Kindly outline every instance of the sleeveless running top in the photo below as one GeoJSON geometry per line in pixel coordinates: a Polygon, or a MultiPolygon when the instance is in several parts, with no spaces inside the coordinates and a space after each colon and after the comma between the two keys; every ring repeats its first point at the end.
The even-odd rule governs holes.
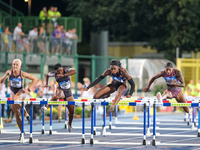
{"type": "Polygon", "coordinates": [[[12,68],[11,73],[11,74],[9,78],[10,80],[10,85],[11,91],[15,94],[21,89],[23,88],[22,84],[23,86],[23,79],[21,73],[21,69],[19,75],[15,76],[14,77],[13,70],[12,68]]]}
{"type": "Polygon", "coordinates": [[[169,84],[173,81],[171,80],[175,80],[176,83],[180,83],[180,82],[176,77],[175,70],[174,68],[172,72],[169,76],[165,71],[165,74],[163,78],[164,78],[167,84],[169,84]]]}
{"type": "Polygon", "coordinates": [[[123,83],[127,80],[126,77],[124,77],[122,73],[120,67],[119,69],[119,73],[115,74],[111,74],[111,76],[114,82],[119,82],[123,83]]]}
{"type": "MultiPolygon", "coordinates": [[[[55,78],[58,83],[58,88],[64,90],[70,89],[71,91],[71,76],[59,77],[57,75],[56,71],[51,71],[53,72],[49,72],[48,75],[50,77],[55,77],[55,78]]],[[[64,69],[64,74],[68,73],[69,71],[70,73],[71,68],[67,67],[62,69],[64,69]]]]}

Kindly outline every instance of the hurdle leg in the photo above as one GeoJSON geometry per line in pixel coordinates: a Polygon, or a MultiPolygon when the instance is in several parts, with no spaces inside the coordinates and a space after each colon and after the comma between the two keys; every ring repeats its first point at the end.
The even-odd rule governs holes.
{"type": "Polygon", "coordinates": [[[67,129],[68,125],[67,127],[68,122],[67,117],[67,113],[68,111],[66,105],[65,106],[65,129],[67,129]]]}
{"type": "Polygon", "coordinates": [[[21,127],[22,125],[21,137],[21,141],[19,142],[24,143],[24,101],[22,101],[22,111],[21,109],[22,113],[21,111],[22,118],[22,122],[21,127]]]}
{"type": "Polygon", "coordinates": [[[146,103],[144,103],[144,124],[143,135],[144,133],[143,140],[143,145],[146,145],[146,103]]]}
{"type": "Polygon", "coordinates": [[[103,123],[104,121],[103,128],[103,136],[107,135],[106,134],[106,105],[104,103],[103,108],[104,106],[103,117],[103,123]]]}
{"type": "Polygon", "coordinates": [[[118,106],[116,105],[115,109],[116,107],[115,112],[115,123],[119,122],[118,121],[117,117],[118,113],[117,115],[118,111],[118,106]]]}
{"type": "Polygon", "coordinates": [[[91,135],[90,144],[94,144],[93,135],[93,121],[94,117],[93,119],[94,111],[94,103],[92,101],[91,106],[91,135]]]}
{"type": "Polygon", "coordinates": [[[199,101],[199,105],[198,118],[198,137],[200,137],[200,103],[199,101]]]}
{"type": "MultiPolygon", "coordinates": [[[[42,118],[42,134],[45,134],[45,125],[44,127],[45,121],[45,113],[43,111],[42,118]]],[[[45,107],[45,104],[43,104],[43,107],[45,107]]],[[[44,99],[43,100],[44,102],[44,99]]]]}
{"type": "Polygon", "coordinates": [[[31,102],[30,115],[30,134],[29,143],[33,143],[32,132],[32,127],[33,113],[33,102],[31,102]]]}
{"type": "Polygon", "coordinates": [[[197,119],[196,121],[197,114],[196,116],[197,107],[193,107],[194,109],[194,125],[196,128],[197,123],[196,125],[197,119]]]}
{"type": "Polygon", "coordinates": [[[193,112],[192,119],[192,125],[191,130],[194,130],[195,126],[194,127],[194,123],[195,111],[194,113],[195,109],[193,106],[193,109],[192,114],[193,112]]]}
{"type": "Polygon", "coordinates": [[[50,127],[49,134],[52,134],[52,112],[53,106],[51,104],[50,109],[50,127]]]}
{"type": "Polygon", "coordinates": [[[151,135],[150,130],[150,112],[151,106],[149,101],[148,105],[149,103],[148,107],[148,111],[147,122],[148,122],[147,127],[147,133],[146,133],[149,138],[151,136],[150,133],[151,135]]]}
{"type": "Polygon", "coordinates": [[[154,110],[153,113],[154,111],[153,116],[153,138],[152,145],[155,146],[156,144],[156,102],[154,102],[153,107],[154,110]]]}
{"type": "Polygon", "coordinates": [[[111,129],[112,125],[112,112],[110,112],[110,120],[109,129],[111,129]]]}
{"type": "Polygon", "coordinates": [[[83,101],[82,106],[82,139],[81,143],[83,144],[87,144],[85,142],[85,104],[83,101]]]}
{"type": "MultiPolygon", "coordinates": [[[[190,125],[191,119],[191,113],[188,113],[188,120],[187,125],[190,125]]],[[[189,112],[191,112],[191,107],[189,107],[189,112]]]]}
{"type": "Polygon", "coordinates": [[[94,103],[94,129],[93,134],[96,135],[97,135],[96,126],[96,105],[94,103]]]}

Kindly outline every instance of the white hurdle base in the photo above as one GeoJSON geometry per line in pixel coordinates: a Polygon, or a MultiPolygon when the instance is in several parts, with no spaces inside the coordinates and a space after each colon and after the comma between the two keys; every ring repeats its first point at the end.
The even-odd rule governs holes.
{"type": "Polygon", "coordinates": [[[169,130],[182,131],[194,131],[198,129],[196,128],[192,128],[194,129],[190,128],[164,128],[156,127],[156,130],[165,130],[169,131],[169,130]]]}
{"type": "MultiPolygon", "coordinates": [[[[42,144],[83,144],[81,142],[71,141],[37,141],[33,143],[42,144]]],[[[87,144],[90,142],[86,140],[86,142],[85,140],[86,144],[87,144]]]]}
{"type": "MultiPolygon", "coordinates": [[[[118,136],[139,136],[143,137],[145,135],[141,134],[136,134],[138,133],[132,134],[130,134],[126,133],[128,134],[122,133],[115,133],[107,132],[106,131],[105,136],[111,136],[109,135],[118,136]]],[[[152,134],[151,133],[151,135],[152,135],[152,134]]]]}
{"type": "Polygon", "coordinates": [[[184,134],[178,135],[168,134],[164,134],[156,133],[156,136],[161,137],[199,137],[196,135],[182,135],[184,134]]]}
{"type": "Polygon", "coordinates": [[[184,143],[166,143],[156,142],[156,146],[159,145],[173,146],[200,146],[200,144],[186,143],[188,144],[184,143]]]}
{"type": "MultiPolygon", "coordinates": [[[[104,142],[94,141],[94,144],[109,145],[143,145],[143,143],[137,143],[129,142],[131,143],[127,142],[104,142]]],[[[147,145],[150,145],[150,141],[147,141],[147,145]]],[[[144,144],[144,146],[145,146],[145,145],[144,144]]]]}

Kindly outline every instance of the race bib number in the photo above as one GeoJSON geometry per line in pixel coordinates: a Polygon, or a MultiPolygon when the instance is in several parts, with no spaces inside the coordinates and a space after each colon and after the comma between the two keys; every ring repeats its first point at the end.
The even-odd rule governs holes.
{"type": "Polygon", "coordinates": [[[22,79],[20,78],[10,78],[10,83],[12,87],[17,88],[21,88],[22,86],[22,79]]]}
{"type": "Polygon", "coordinates": [[[65,82],[67,81],[62,81],[64,82],[59,82],[59,84],[62,90],[63,89],[69,89],[71,87],[70,82],[70,81],[65,82]]]}

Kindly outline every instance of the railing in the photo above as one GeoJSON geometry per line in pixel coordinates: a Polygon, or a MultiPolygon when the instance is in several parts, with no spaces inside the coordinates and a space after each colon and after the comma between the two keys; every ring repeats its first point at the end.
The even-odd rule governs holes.
{"type": "MultiPolygon", "coordinates": [[[[35,16],[36,17],[28,17],[22,16],[24,17],[3,17],[3,22],[4,26],[8,26],[9,27],[11,31],[13,31],[17,24],[20,22],[22,23],[22,28],[23,32],[27,33],[35,27],[37,27],[41,26],[40,22],[39,17],[35,16]]],[[[82,40],[82,20],[81,18],[67,17],[61,17],[57,19],[57,24],[59,25],[63,25],[65,30],[67,30],[75,28],[77,31],[77,35],[79,38],[78,37],[78,42],[81,42],[82,40]]],[[[53,24],[51,20],[49,20],[47,25],[45,26],[48,26],[49,33],[51,34],[54,29],[53,24]]]]}
{"type": "Polygon", "coordinates": [[[17,40],[16,38],[14,41],[12,33],[11,35],[2,33],[0,37],[0,51],[6,51],[20,53],[25,53],[23,52],[30,53],[35,53],[52,54],[56,54],[58,53],[70,55],[75,55],[77,52],[77,40],[73,39],[69,39],[66,37],[61,38],[57,38],[52,36],[42,36],[32,37],[28,37],[28,35],[21,36],[17,35],[16,36],[17,40]]]}

